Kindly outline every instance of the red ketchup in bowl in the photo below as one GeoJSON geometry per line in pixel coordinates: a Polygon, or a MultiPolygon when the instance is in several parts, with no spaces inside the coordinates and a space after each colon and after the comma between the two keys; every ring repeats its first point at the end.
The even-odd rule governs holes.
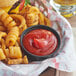
{"type": "Polygon", "coordinates": [[[42,56],[48,55],[54,52],[58,44],[56,36],[51,32],[47,30],[41,29],[35,29],[37,30],[33,30],[28,33],[25,35],[24,34],[23,41],[24,48],[26,48],[26,50],[35,55],[42,56]]]}

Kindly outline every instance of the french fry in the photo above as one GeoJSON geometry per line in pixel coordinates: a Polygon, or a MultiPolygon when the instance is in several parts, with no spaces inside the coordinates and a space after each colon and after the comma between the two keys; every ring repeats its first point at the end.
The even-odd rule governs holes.
{"type": "Polygon", "coordinates": [[[51,22],[48,18],[44,17],[44,22],[46,26],[52,26],[51,23],[51,22]]]}
{"type": "Polygon", "coordinates": [[[41,25],[45,25],[44,20],[44,16],[41,12],[38,14],[39,18],[39,24],[41,25]]]}
{"type": "Polygon", "coordinates": [[[17,40],[18,44],[19,46],[20,44],[20,38],[19,36],[17,40]]]}
{"type": "Polygon", "coordinates": [[[0,31],[6,31],[6,28],[4,26],[0,25],[0,31]]]}
{"type": "Polygon", "coordinates": [[[0,30],[0,42],[2,38],[7,36],[6,32],[1,32],[0,30]]]}
{"type": "Polygon", "coordinates": [[[8,59],[7,65],[8,64],[10,65],[15,64],[21,64],[22,62],[22,58],[18,58],[20,59],[8,59]]]}
{"type": "Polygon", "coordinates": [[[4,52],[7,58],[10,58],[10,54],[9,49],[4,49],[4,52]]]}
{"type": "Polygon", "coordinates": [[[18,64],[28,64],[28,61],[27,56],[22,57],[24,58],[14,59],[9,59],[7,60],[7,64],[11,65],[18,64]]]}
{"type": "Polygon", "coordinates": [[[22,58],[22,53],[20,47],[14,46],[10,46],[9,48],[10,56],[9,54],[10,58],[14,58],[12,59],[16,58],[14,59],[22,58]]]}
{"type": "Polygon", "coordinates": [[[6,59],[6,57],[2,49],[0,47],[0,60],[2,60],[6,59]]]}
{"type": "Polygon", "coordinates": [[[28,64],[28,59],[26,55],[23,57],[23,59],[22,63],[24,64],[28,64]]]}
{"type": "Polygon", "coordinates": [[[1,20],[0,22],[0,26],[4,25],[3,24],[1,20]]]}
{"type": "Polygon", "coordinates": [[[10,15],[2,9],[0,9],[0,19],[4,24],[4,26],[10,29],[11,27],[16,26],[16,24],[14,20],[13,21],[12,17],[8,16],[10,15]]]}
{"type": "Polygon", "coordinates": [[[24,30],[27,29],[26,21],[24,17],[20,15],[14,14],[9,15],[14,19],[19,29],[19,34],[21,35],[24,30]]]}
{"type": "MultiPolygon", "coordinates": [[[[1,46],[3,50],[3,52],[6,48],[5,40],[3,39],[1,39],[1,42],[2,46],[1,46]]],[[[4,53],[5,53],[5,52],[4,51],[4,53]]]]}
{"type": "Polygon", "coordinates": [[[6,38],[6,44],[8,47],[11,46],[15,45],[16,42],[18,38],[19,34],[19,28],[17,27],[13,27],[9,32],[6,38]]]}

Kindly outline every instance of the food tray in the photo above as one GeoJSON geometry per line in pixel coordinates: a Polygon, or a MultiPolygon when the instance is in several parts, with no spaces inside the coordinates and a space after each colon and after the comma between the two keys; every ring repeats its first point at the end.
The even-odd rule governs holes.
{"type": "Polygon", "coordinates": [[[74,44],[70,42],[72,42],[73,38],[70,24],[69,23],[65,18],[58,14],[54,11],[56,9],[52,8],[52,6],[45,0],[30,0],[32,6],[33,5],[34,5],[39,8],[42,13],[44,13],[44,15],[48,17],[52,22],[52,28],[54,28],[59,34],[61,38],[61,45],[59,51],[60,51],[59,54],[60,55],[58,55],[54,58],[50,58],[40,62],[35,61],[37,62],[32,62],[29,64],[14,65],[8,66],[4,64],[1,62],[0,63],[0,76],[6,75],[7,76],[37,76],[42,72],[48,67],[52,67],[57,69],[59,70],[66,71],[70,72],[68,71],[73,71],[75,68],[75,66],[71,66],[71,65],[75,65],[76,63],[74,61],[76,61],[74,53],[70,51],[69,47],[72,49],[70,50],[74,50],[72,46],[74,44]],[[69,61],[71,60],[69,59],[74,60],[71,62],[67,63],[67,61],[69,61]],[[73,53],[73,56],[70,54],[73,53]],[[71,38],[71,41],[70,40],[71,38]],[[70,44],[71,43],[71,46],[70,44]],[[70,56],[70,59],[69,58],[70,56]]]}

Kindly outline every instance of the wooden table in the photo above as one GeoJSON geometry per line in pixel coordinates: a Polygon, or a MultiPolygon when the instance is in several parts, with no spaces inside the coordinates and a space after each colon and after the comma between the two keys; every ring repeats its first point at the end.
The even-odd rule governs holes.
{"type": "MultiPolygon", "coordinates": [[[[59,70],[53,69],[53,68],[48,68],[48,69],[47,68],[45,72],[43,72],[40,76],[76,76],[76,72],[68,73],[67,72],[58,71],[59,70]]],[[[76,39],[76,31],[75,30],[76,30],[76,16],[73,17],[68,19],[68,20],[70,23],[73,29],[73,31],[75,38],[76,39]]],[[[75,41],[76,41],[76,40],[75,41]]]]}

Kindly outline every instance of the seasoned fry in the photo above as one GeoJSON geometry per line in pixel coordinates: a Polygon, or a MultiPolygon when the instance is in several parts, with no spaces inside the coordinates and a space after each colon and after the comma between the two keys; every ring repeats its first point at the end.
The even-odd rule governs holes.
{"type": "Polygon", "coordinates": [[[18,37],[17,41],[20,46],[20,37],[18,37]]]}
{"type": "Polygon", "coordinates": [[[2,48],[4,53],[7,58],[11,57],[9,56],[10,54],[8,47],[6,50],[6,46],[5,41],[4,39],[1,39],[1,44],[2,44],[1,48],[2,48]]]}
{"type": "Polygon", "coordinates": [[[12,64],[27,64],[29,63],[28,60],[27,56],[25,55],[23,58],[21,49],[20,44],[20,37],[23,31],[27,29],[27,27],[28,27],[40,24],[41,25],[51,26],[51,21],[41,13],[37,7],[29,5],[26,6],[22,9],[24,10],[22,10],[18,13],[14,14],[10,14],[10,15],[7,13],[2,9],[0,9],[0,60],[3,60],[7,62],[7,64],[11,65],[12,64]]]}
{"type": "Polygon", "coordinates": [[[15,20],[16,20],[21,23],[17,26],[19,26],[20,36],[24,30],[27,29],[26,21],[25,20],[23,16],[14,14],[9,15],[15,20]]]}
{"type": "Polygon", "coordinates": [[[0,26],[4,25],[3,24],[1,20],[0,22],[0,26]]]}
{"type": "Polygon", "coordinates": [[[5,56],[8,58],[10,58],[10,54],[9,49],[4,49],[5,56]]]}
{"type": "Polygon", "coordinates": [[[4,10],[0,9],[0,19],[4,24],[5,27],[10,28],[14,26],[16,26],[15,20],[14,22],[12,18],[12,17],[9,16],[8,13],[7,14],[4,10]]]}
{"type": "Polygon", "coordinates": [[[29,13],[31,14],[27,14],[25,17],[26,21],[28,27],[35,25],[39,24],[38,23],[38,18],[39,20],[38,14],[34,13],[29,13]]]}
{"type": "Polygon", "coordinates": [[[15,59],[20,58],[22,57],[22,53],[20,47],[14,46],[10,46],[9,48],[10,56],[9,54],[10,58],[14,58],[12,59],[17,58],[15,59]]]}
{"type": "Polygon", "coordinates": [[[24,64],[28,64],[28,59],[26,55],[23,57],[23,59],[22,63],[24,64]]]}
{"type": "Polygon", "coordinates": [[[2,60],[6,59],[6,57],[2,49],[0,47],[0,60],[2,60]]]}
{"type": "Polygon", "coordinates": [[[38,21],[35,22],[31,24],[28,24],[28,27],[36,25],[38,25],[38,21]]]}
{"type": "Polygon", "coordinates": [[[22,62],[22,58],[18,58],[20,59],[8,59],[7,64],[12,65],[17,64],[21,64],[22,62]]]}
{"type": "Polygon", "coordinates": [[[18,27],[13,27],[9,32],[6,38],[6,44],[7,46],[11,46],[15,45],[15,44],[17,40],[19,35],[19,31],[18,27]]]}
{"type": "Polygon", "coordinates": [[[19,29],[19,34],[21,35],[23,31],[27,29],[27,25],[26,24],[19,29]]]}
{"type": "Polygon", "coordinates": [[[50,26],[51,28],[51,25],[52,27],[51,22],[48,18],[44,17],[44,21],[46,26],[50,26]]]}
{"type": "Polygon", "coordinates": [[[41,25],[45,25],[44,20],[44,16],[40,11],[38,15],[39,17],[39,24],[41,25]]]}
{"type": "Polygon", "coordinates": [[[18,47],[19,47],[19,42],[18,44],[17,40],[15,46],[18,47]]]}
{"type": "Polygon", "coordinates": [[[36,7],[32,6],[28,4],[25,8],[24,6],[24,9],[19,13],[28,13],[26,14],[31,13],[39,13],[39,9],[36,7]]]}
{"type": "Polygon", "coordinates": [[[35,13],[39,13],[39,9],[37,7],[33,6],[32,5],[29,11],[30,14],[30,12],[35,13]]]}
{"type": "Polygon", "coordinates": [[[15,20],[15,19],[19,20],[20,23],[19,28],[20,28],[26,24],[26,22],[23,16],[15,14],[14,14],[9,15],[15,20]]]}
{"type": "Polygon", "coordinates": [[[4,26],[0,26],[0,31],[6,31],[6,28],[4,26]]]}
{"type": "Polygon", "coordinates": [[[7,64],[11,65],[14,64],[28,64],[28,61],[27,56],[22,57],[24,58],[14,59],[9,59],[7,60],[7,64]]]}
{"type": "Polygon", "coordinates": [[[38,18],[39,11],[40,10],[36,7],[29,5],[28,5],[22,10],[24,11],[20,12],[21,15],[21,12],[24,17],[25,17],[27,26],[29,27],[35,25],[39,24],[38,23],[39,17],[38,18]]]}
{"type": "Polygon", "coordinates": [[[0,47],[1,49],[1,44],[0,47]]]}
{"type": "Polygon", "coordinates": [[[6,49],[5,40],[3,39],[1,39],[1,42],[2,46],[1,46],[5,54],[5,52],[4,50],[6,49]]]}
{"type": "Polygon", "coordinates": [[[22,11],[20,11],[20,15],[23,15],[24,17],[25,13],[30,13],[27,11],[29,11],[31,7],[32,6],[28,4],[28,5],[24,7],[22,11]]]}
{"type": "Polygon", "coordinates": [[[7,58],[11,58],[13,59],[16,58],[14,59],[22,58],[22,54],[21,50],[19,46],[10,46],[9,49],[4,49],[4,52],[7,58]]]}
{"type": "Polygon", "coordinates": [[[2,38],[7,36],[8,35],[4,32],[1,32],[0,30],[0,42],[2,38]]]}

